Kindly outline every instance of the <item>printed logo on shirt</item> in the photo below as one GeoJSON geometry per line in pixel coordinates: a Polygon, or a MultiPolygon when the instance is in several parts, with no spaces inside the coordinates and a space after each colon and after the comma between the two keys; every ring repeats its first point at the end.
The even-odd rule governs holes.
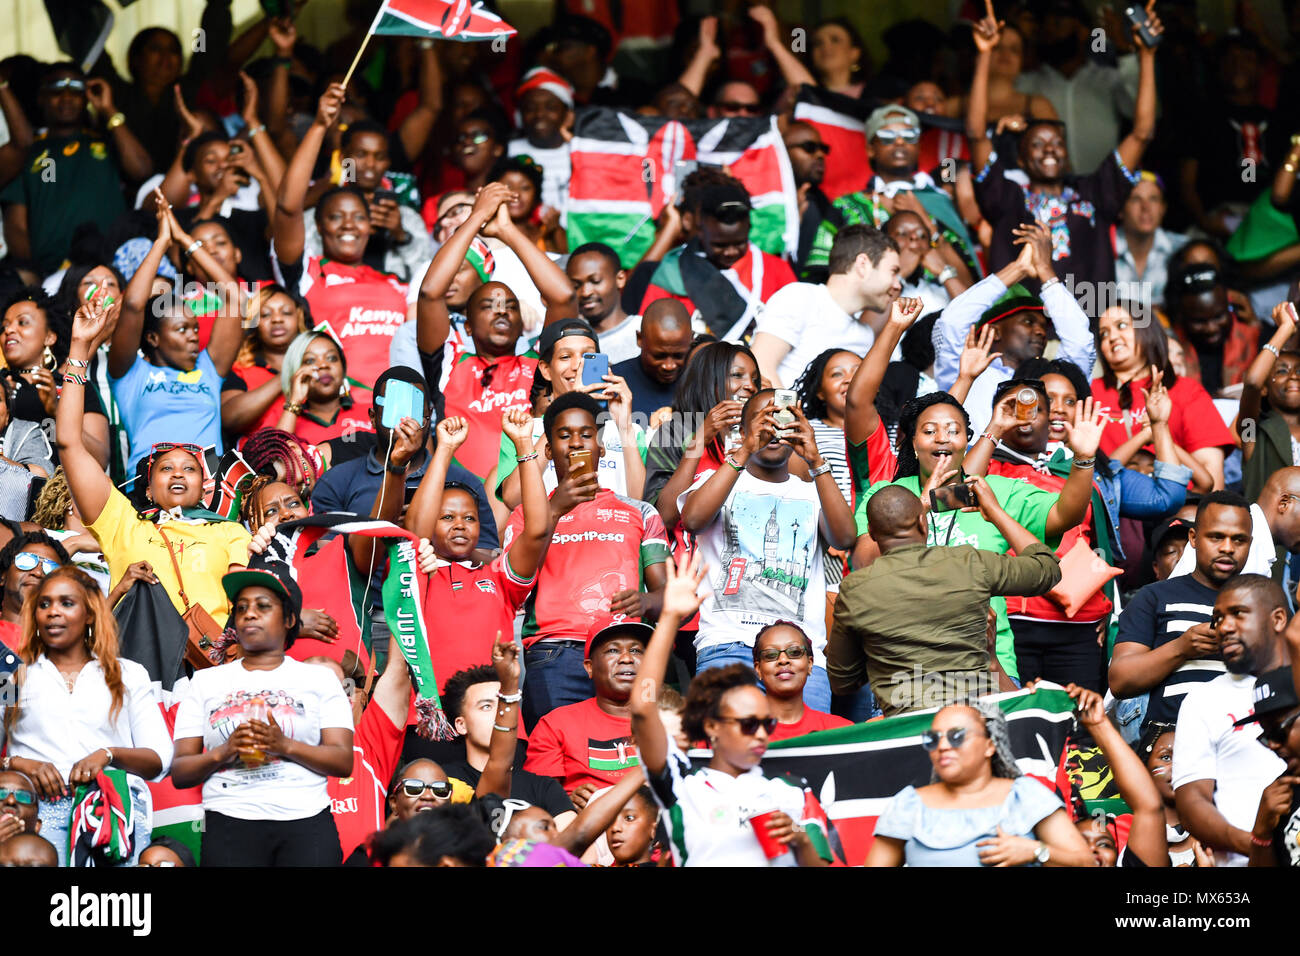
{"type": "Polygon", "coordinates": [[[476,585],[478,589],[486,593],[496,595],[498,592],[495,584],[492,580],[481,579],[476,581],[476,585]]]}
{"type": "MultiPolygon", "coordinates": [[[[359,804],[356,797],[349,797],[344,799],[331,798],[331,811],[334,814],[349,813],[355,813],[359,811],[359,804]]],[[[342,786],[350,783],[352,778],[341,781],[342,786]]]]}
{"type": "Polygon", "coordinates": [[[201,379],[203,373],[201,369],[196,368],[192,370],[178,373],[177,380],[182,383],[189,384],[198,383],[201,379]]]}
{"type": "MultiPolygon", "coordinates": [[[[239,725],[246,722],[258,710],[272,717],[286,738],[294,736],[295,720],[302,719],[306,712],[303,703],[284,690],[266,690],[253,692],[242,690],[229,694],[208,713],[209,726],[227,740],[239,725]]],[[[246,768],[237,763],[232,769],[242,775],[255,775],[270,765],[279,762],[281,758],[267,754],[264,763],[246,768]]]]}
{"type": "Polygon", "coordinates": [[[1282,831],[1282,843],[1292,867],[1300,867],[1300,809],[1292,813],[1282,831]]]}
{"type": "Polygon", "coordinates": [[[405,323],[406,319],[405,313],[393,310],[369,309],[358,305],[352,307],[340,334],[343,338],[367,335],[394,335],[397,327],[405,323]]]}
{"type": "Polygon", "coordinates": [[[529,407],[528,398],[528,390],[523,388],[499,392],[489,388],[484,388],[479,397],[469,402],[467,407],[470,411],[479,412],[489,412],[514,406],[529,407]]]}
{"type": "Polygon", "coordinates": [[[609,740],[595,740],[589,738],[589,769],[607,771],[618,771],[639,765],[638,751],[632,738],[624,738],[609,740]]]}
{"type": "Polygon", "coordinates": [[[324,277],[326,287],[330,286],[355,283],[355,278],[349,275],[343,275],[335,273],[326,273],[324,277]]]}
{"type": "Polygon", "coordinates": [[[597,532],[591,530],[574,534],[555,534],[552,538],[552,544],[573,544],[596,541],[620,543],[624,542],[626,537],[623,533],[597,532]]]}
{"type": "Polygon", "coordinates": [[[106,146],[103,142],[95,141],[90,144],[90,150],[92,158],[98,161],[106,160],[108,155],[106,146]]]}
{"type": "Polygon", "coordinates": [[[73,156],[79,149],[80,145],[80,141],[73,141],[64,146],[63,150],[63,154],[68,157],[73,156]]]}

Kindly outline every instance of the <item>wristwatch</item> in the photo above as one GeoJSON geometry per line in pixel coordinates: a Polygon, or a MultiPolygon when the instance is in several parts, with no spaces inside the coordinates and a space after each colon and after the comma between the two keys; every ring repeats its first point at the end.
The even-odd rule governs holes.
{"type": "Polygon", "coordinates": [[[406,475],[407,464],[398,465],[394,465],[390,460],[385,467],[388,472],[395,475],[406,475]]]}
{"type": "Polygon", "coordinates": [[[1040,865],[1044,865],[1050,861],[1050,850],[1047,845],[1039,841],[1033,857],[1040,865]]]}

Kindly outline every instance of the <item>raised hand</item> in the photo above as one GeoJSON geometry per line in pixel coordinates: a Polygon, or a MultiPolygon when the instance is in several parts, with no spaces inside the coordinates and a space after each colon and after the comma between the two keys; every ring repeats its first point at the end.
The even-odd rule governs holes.
{"type": "Polygon", "coordinates": [[[115,112],[111,86],[107,81],[101,78],[94,78],[86,82],[86,95],[89,102],[96,111],[105,120],[111,117],[115,112]]]}
{"type": "Polygon", "coordinates": [[[979,330],[978,335],[974,327],[968,332],[963,351],[959,358],[959,377],[971,380],[978,378],[994,361],[1001,357],[1002,352],[989,352],[996,341],[996,333],[992,324],[988,324],[979,330]]]}
{"type": "Polygon", "coordinates": [[[923,308],[923,304],[920,298],[908,297],[901,297],[892,304],[889,321],[892,325],[899,326],[905,330],[911,326],[920,316],[923,308]]]}
{"type": "Polygon", "coordinates": [[[683,554],[665,563],[667,578],[663,593],[660,619],[673,618],[680,622],[690,619],[698,610],[702,600],[697,593],[705,575],[705,568],[701,553],[697,550],[689,555],[683,554]]]}
{"type": "Polygon", "coordinates": [[[519,648],[510,636],[503,639],[502,632],[498,631],[491,652],[491,662],[503,689],[507,687],[517,687],[520,675],[519,648]]]}
{"type": "Polygon", "coordinates": [[[1099,725],[1107,720],[1102,696],[1095,692],[1071,683],[1066,687],[1070,699],[1075,700],[1080,722],[1084,727],[1091,728],[1099,725]]]}
{"type": "Polygon", "coordinates": [[[701,53],[707,53],[715,58],[721,54],[717,42],[718,16],[709,16],[701,19],[698,32],[698,42],[701,53]]]}
{"type": "MultiPolygon", "coordinates": [[[[1163,33],[1163,25],[1156,13],[1155,0],[1148,0],[1145,9],[1148,29],[1153,36],[1157,38],[1163,33]]],[[[1132,30],[1133,41],[1140,54],[1150,55],[1154,53],[1154,47],[1149,47],[1144,43],[1137,27],[1133,25],[1132,30]]]]}
{"type": "Polygon", "coordinates": [[[986,13],[984,17],[972,24],[972,34],[977,50],[981,54],[990,53],[997,45],[1000,39],[1001,31],[1006,23],[997,19],[993,7],[992,0],[985,0],[986,13]]]}
{"type": "Polygon", "coordinates": [[[181,143],[186,144],[196,137],[202,134],[204,127],[201,121],[188,110],[179,84],[175,84],[173,88],[176,111],[184,126],[181,143]]]}
{"type": "Polygon", "coordinates": [[[785,427],[785,435],[781,440],[790,445],[803,460],[811,465],[821,457],[814,432],[801,408],[796,405],[790,407],[789,411],[795,415],[795,422],[785,427]]]}
{"type": "Polygon", "coordinates": [[[389,457],[389,464],[400,468],[408,464],[424,444],[423,426],[416,419],[406,417],[401,420],[396,428],[392,430],[392,447],[389,457]]]}
{"type": "Polygon", "coordinates": [[[464,418],[458,417],[443,418],[438,424],[436,431],[438,447],[454,452],[465,442],[468,436],[469,424],[464,418]]]}
{"type": "Polygon", "coordinates": [[[346,98],[346,88],[340,83],[332,83],[319,99],[317,112],[314,122],[328,131],[337,121],[343,104],[346,98]]]}
{"type": "Polygon", "coordinates": [[[530,412],[522,407],[505,410],[502,415],[502,430],[505,435],[514,445],[519,455],[525,455],[531,452],[532,446],[533,421],[530,412]]]}
{"type": "Polygon", "coordinates": [[[1169,422],[1172,413],[1173,403],[1168,391],[1162,383],[1163,373],[1157,366],[1151,366],[1151,388],[1141,390],[1144,399],[1145,411],[1148,422],[1152,424],[1169,422]]]}
{"type": "Polygon", "coordinates": [[[271,21],[268,30],[269,36],[276,50],[278,56],[285,58],[292,56],[297,37],[296,27],[292,19],[288,17],[279,17],[271,21]]]}
{"type": "Polygon", "coordinates": [[[259,125],[258,112],[259,94],[256,82],[242,69],[239,74],[244,94],[244,102],[241,114],[248,128],[252,129],[259,125]]]}
{"type": "Polygon", "coordinates": [[[1033,268],[1040,277],[1044,277],[1045,273],[1054,274],[1052,263],[1052,240],[1050,231],[1045,224],[1037,221],[1016,226],[1012,230],[1015,237],[1012,243],[1029,246],[1031,250],[1033,268]]]}
{"type": "Polygon", "coordinates": [[[492,182],[480,188],[475,198],[471,212],[471,217],[476,217],[486,222],[490,221],[493,216],[497,215],[499,208],[513,198],[514,193],[506,184],[498,182],[492,182]]]}

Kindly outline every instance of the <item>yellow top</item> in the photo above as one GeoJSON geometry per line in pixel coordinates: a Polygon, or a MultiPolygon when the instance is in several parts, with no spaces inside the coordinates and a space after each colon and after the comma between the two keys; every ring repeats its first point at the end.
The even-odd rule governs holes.
{"type": "MultiPolygon", "coordinates": [[[[229,603],[220,583],[231,565],[247,565],[250,534],[240,523],[232,521],[195,524],[184,521],[169,521],[165,529],[181,569],[186,593],[191,602],[202,606],[219,625],[224,625],[229,613],[229,603]]],[[[147,561],[179,613],[184,613],[185,606],[180,597],[180,587],[166,546],[156,524],[139,516],[127,498],[114,487],[101,514],[88,527],[100,544],[114,585],[133,562],[147,561]]]]}

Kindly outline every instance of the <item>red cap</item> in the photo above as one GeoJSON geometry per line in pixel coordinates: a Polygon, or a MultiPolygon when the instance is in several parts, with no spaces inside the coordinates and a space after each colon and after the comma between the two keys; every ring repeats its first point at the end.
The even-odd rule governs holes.
{"type": "Polygon", "coordinates": [[[618,637],[625,636],[637,638],[647,645],[654,629],[648,625],[619,614],[598,619],[589,630],[584,653],[585,659],[590,659],[593,646],[598,643],[618,637]]]}

